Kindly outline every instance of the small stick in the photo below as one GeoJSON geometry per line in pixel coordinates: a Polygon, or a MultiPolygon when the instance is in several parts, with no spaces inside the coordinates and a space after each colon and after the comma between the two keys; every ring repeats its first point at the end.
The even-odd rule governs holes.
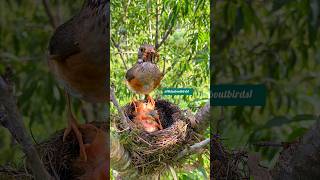
{"type": "Polygon", "coordinates": [[[123,53],[120,47],[120,43],[116,43],[114,39],[112,37],[111,40],[118,51],[124,66],[127,72],[128,69],[124,58],[123,53]]]}
{"type": "Polygon", "coordinates": [[[163,69],[162,72],[163,77],[164,76],[166,72],[165,70],[166,62],[166,58],[164,57],[163,61],[164,61],[163,69]]]}
{"type": "Polygon", "coordinates": [[[129,129],[129,125],[128,123],[130,120],[129,119],[126,115],[122,110],[117,100],[115,95],[114,88],[112,87],[110,87],[110,99],[120,114],[121,116],[121,118],[120,118],[122,122],[125,127],[124,129],[129,129]]]}
{"type": "Polygon", "coordinates": [[[185,149],[179,153],[176,159],[179,159],[196,151],[203,148],[204,147],[210,143],[210,139],[208,138],[198,143],[196,143],[188,148],[185,149]]]}

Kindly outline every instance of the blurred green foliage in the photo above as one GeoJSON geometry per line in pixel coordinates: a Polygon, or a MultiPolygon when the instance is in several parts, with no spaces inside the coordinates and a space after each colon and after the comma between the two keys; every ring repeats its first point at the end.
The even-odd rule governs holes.
{"type": "MultiPolygon", "coordinates": [[[[194,1],[180,0],[175,1],[169,0],[154,1],[148,0],[133,1],[113,0],[111,3],[111,36],[115,43],[112,43],[111,50],[111,83],[115,88],[116,96],[121,106],[131,102],[132,98],[136,95],[127,88],[125,82],[125,75],[126,71],[118,50],[114,45],[119,45],[124,57],[123,59],[129,68],[137,62],[137,56],[138,48],[145,43],[156,45],[156,32],[157,26],[156,20],[157,8],[159,13],[158,34],[159,34],[158,41],[160,43],[164,35],[172,27],[168,37],[164,42],[159,49],[160,59],[158,65],[161,71],[166,60],[166,74],[161,82],[161,87],[156,90],[151,94],[154,98],[159,97],[175,103],[182,109],[191,109],[194,113],[207,102],[209,98],[209,36],[210,8],[208,0],[198,0],[194,1]],[[194,92],[192,96],[163,96],[161,89],[166,87],[171,88],[194,88],[194,92]]],[[[209,163],[208,154],[200,155],[201,162],[198,156],[191,157],[189,164],[193,164],[194,168],[189,172],[183,171],[177,173],[180,179],[207,179],[209,171],[209,163]]],[[[165,177],[172,179],[170,171],[165,177]]],[[[113,114],[117,113],[113,107],[111,113],[113,114]]],[[[144,96],[139,97],[144,99],[144,96]]]]}
{"type": "MultiPolygon", "coordinates": [[[[225,107],[225,118],[221,125],[224,141],[230,148],[246,147],[251,151],[260,151],[266,161],[266,165],[272,165],[278,153],[278,149],[260,148],[251,145],[260,141],[291,141],[302,135],[319,114],[320,104],[320,87],[319,72],[320,68],[319,33],[319,15],[320,3],[316,0],[295,0],[251,1],[240,0],[236,1],[217,1],[214,9],[215,37],[212,73],[214,73],[215,83],[265,83],[269,91],[266,107],[225,107]]],[[[152,95],[167,99],[176,103],[183,109],[189,108],[195,111],[207,101],[209,94],[208,66],[209,52],[209,1],[199,0],[192,1],[182,0],[173,1],[165,0],[158,3],[154,1],[125,1],[113,0],[111,6],[111,35],[119,44],[125,56],[126,63],[129,67],[137,61],[137,48],[144,43],[155,44],[155,11],[159,7],[159,42],[169,26],[173,25],[173,31],[159,50],[161,59],[165,59],[168,70],[161,87],[195,87],[195,94],[191,96],[161,96],[161,91],[157,90],[152,95]]],[[[37,141],[43,140],[57,130],[65,127],[65,100],[63,94],[48,69],[46,62],[47,45],[53,31],[41,1],[25,0],[1,0],[0,5],[0,74],[8,66],[12,67],[14,74],[15,91],[26,126],[37,141]]],[[[115,86],[117,97],[121,105],[128,103],[134,95],[126,87],[124,81],[125,70],[116,48],[111,46],[111,81],[115,86]]],[[[17,145],[5,129],[0,128],[0,164],[9,163],[21,163],[22,154],[17,145]]],[[[52,9],[62,22],[78,11],[81,6],[81,1],[69,1],[51,0],[52,9]]],[[[206,156],[202,165],[190,172],[178,172],[180,179],[197,179],[206,177],[202,166],[208,172],[208,159],[206,156]]],[[[80,101],[75,100],[76,117],[80,117],[80,101]]],[[[197,156],[191,158],[191,162],[197,162],[197,156]]],[[[158,65],[163,67],[163,60],[158,65]]],[[[218,108],[215,113],[219,114],[218,108]]]]}
{"type": "MultiPolygon", "coordinates": [[[[320,2],[316,0],[268,1],[250,1],[241,0],[237,1],[217,1],[214,8],[215,19],[214,30],[215,37],[214,48],[214,66],[211,72],[214,73],[215,83],[265,83],[268,89],[267,104],[263,107],[225,107],[225,118],[220,128],[223,133],[224,142],[231,148],[238,148],[243,147],[251,151],[257,151],[262,154],[266,165],[272,166],[277,158],[279,149],[275,148],[257,148],[253,143],[264,141],[278,142],[295,140],[302,135],[312,125],[319,114],[320,106],[320,56],[319,45],[320,2]]],[[[219,111],[217,107],[215,113],[219,119],[219,111]]]]}
{"type": "MultiPolygon", "coordinates": [[[[23,117],[27,129],[33,136],[37,143],[46,139],[56,131],[66,127],[65,102],[64,94],[52,75],[49,71],[46,60],[47,50],[50,37],[54,30],[50,24],[49,19],[45,11],[42,1],[26,0],[1,0],[0,5],[0,73],[4,72],[5,67],[11,67],[13,71],[14,92],[17,97],[17,102],[23,117]]],[[[0,130],[0,164],[10,163],[14,163],[18,165],[23,163],[23,155],[15,141],[11,137],[7,130],[1,127],[0,130]]],[[[62,23],[79,11],[82,5],[82,1],[69,1],[51,0],[50,7],[54,15],[60,19],[60,23],[62,23]]],[[[79,100],[75,100],[75,106],[77,117],[83,121],[83,117],[80,110],[81,104],[79,100]]]]}

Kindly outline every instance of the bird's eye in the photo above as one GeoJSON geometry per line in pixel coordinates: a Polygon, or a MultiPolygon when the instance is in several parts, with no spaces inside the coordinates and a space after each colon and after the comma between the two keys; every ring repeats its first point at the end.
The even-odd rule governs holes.
{"type": "Polygon", "coordinates": [[[141,52],[144,52],[145,49],[142,47],[140,49],[141,52]]]}

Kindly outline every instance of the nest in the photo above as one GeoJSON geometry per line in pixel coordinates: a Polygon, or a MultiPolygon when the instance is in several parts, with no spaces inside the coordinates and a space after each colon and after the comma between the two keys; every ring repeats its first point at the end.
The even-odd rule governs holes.
{"type": "Polygon", "coordinates": [[[0,166],[0,179],[10,180],[32,180],[33,176],[24,170],[19,170],[9,165],[3,165],[5,166],[0,166]]]}
{"type": "MultiPolygon", "coordinates": [[[[85,170],[79,168],[75,165],[79,157],[79,146],[75,136],[73,132],[69,134],[65,142],[62,141],[64,130],[60,130],[54,134],[47,140],[36,145],[39,155],[47,170],[51,176],[61,180],[68,179],[76,179],[82,175],[83,175],[85,170]]],[[[0,179],[17,179],[21,180],[28,179],[33,179],[30,168],[29,169],[27,164],[26,167],[20,167],[14,168],[10,166],[0,166],[0,179]]],[[[105,122],[95,122],[91,124],[103,130],[107,130],[109,125],[105,122]]],[[[84,142],[92,140],[84,136],[84,142]]]]}
{"type": "MultiPolygon", "coordinates": [[[[79,157],[79,146],[75,136],[73,132],[68,136],[65,142],[62,141],[63,135],[64,130],[62,130],[53,135],[50,139],[40,144],[37,148],[39,152],[40,157],[44,163],[45,166],[48,171],[53,177],[57,177],[57,176],[61,179],[75,179],[80,176],[84,173],[84,169],[80,169],[74,166],[74,162],[76,162],[79,157]]],[[[103,130],[107,131],[108,127],[107,122],[94,122],[93,125],[103,130]]],[[[84,142],[92,141],[83,137],[84,142]]]]}
{"type": "Polygon", "coordinates": [[[216,137],[212,137],[214,138],[211,138],[210,147],[210,179],[219,180],[235,179],[234,180],[250,179],[248,163],[247,162],[247,152],[239,151],[227,151],[220,141],[220,139],[216,137]]]}
{"type": "Polygon", "coordinates": [[[169,166],[176,166],[182,163],[182,159],[176,159],[178,153],[185,149],[196,142],[196,135],[192,129],[189,121],[190,117],[187,117],[184,112],[179,109],[176,105],[164,100],[156,100],[155,110],[156,108],[163,128],[164,129],[149,133],[138,128],[132,121],[134,118],[134,107],[132,104],[128,104],[123,108],[130,120],[129,124],[130,128],[130,131],[124,131],[124,128],[120,120],[116,120],[118,132],[121,141],[126,150],[129,151],[132,160],[132,164],[136,167],[140,175],[149,175],[147,176],[158,174],[165,171],[169,166]]]}

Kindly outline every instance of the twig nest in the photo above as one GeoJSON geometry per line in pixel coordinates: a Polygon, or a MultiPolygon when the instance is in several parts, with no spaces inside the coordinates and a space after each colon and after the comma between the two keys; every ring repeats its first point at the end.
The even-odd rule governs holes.
{"type": "MultiPolygon", "coordinates": [[[[82,133],[84,142],[86,145],[86,152],[88,157],[87,161],[82,161],[79,156],[79,145],[73,132],[71,132],[64,143],[62,139],[64,130],[61,130],[54,134],[47,140],[36,145],[40,157],[50,175],[56,179],[86,179],[105,180],[109,179],[109,172],[105,171],[109,168],[109,150],[108,143],[109,139],[107,131],[109,126],[107,122],[93,122],[84,128],[84,126],[80,127],[80,132],[82,133]]],[[[28,164],[21,167],[0,166],[0,180],[4,179],[9,180],[29,180],[34,179],[30,169],[28,168],[28,164]]]]}
{"type": "Polygon", "coordinates": [[[137,127],[133,120],[135,117],[135,108],[132,103],[127,105],[123,108],[129,119],[130,130],[126,130],[124,126],[119,119],[116,119],[116,125],[121,142],[127,151],[129,151],[133,165],[138,169],[140,175],[151,175],[158,174],[165,171],[168,167],[168,165],[173,166],[181,164],[181,160],[176,158],[178,153],[196,142],[196,135],[193,131],[190,124],[189,119],[194,118],[189,116],[194,116],[189,113],[188,115],[179,109],[179,107],[166,100],[156,100],[155,109],[159,116],[163,129],[152,132],[147,132],[142,129],[137,127]]]}
{"type": "Polygon", "coordinates": [[[247,152],[243,151],[228,151],[223,145],[219,138],[213,137],[210,140],[210,165],[210,179],[250,179],[249,170],[247,162],[248,158],[247,157],[247,152]]]}
{"type": "Polygon", "coordinates": [[[91,179],[87,177],[91,177],[93,179],[108,179],[109,174],[105,170],[108,164],[109,158],[108,154],[109,148],[107,143],[109,138],[107,131],[108,127],[108,123],[104,122],[96,122],[88,124],[91,126],[83,126],[79,128],[80,132],[82,133],[84,142],[86,145],[86,152],[89,160],[85,161],[81,160],[79,156],[79,146],[75,136],[73,132],[69,134],[65,142],[62,141],[63,134],[63,130],[56,133],[51,138],[44,142],[38,145],[37,149],[42,160],[48,171],[53,177],[57,177],[61,179],[91,179]]]}

